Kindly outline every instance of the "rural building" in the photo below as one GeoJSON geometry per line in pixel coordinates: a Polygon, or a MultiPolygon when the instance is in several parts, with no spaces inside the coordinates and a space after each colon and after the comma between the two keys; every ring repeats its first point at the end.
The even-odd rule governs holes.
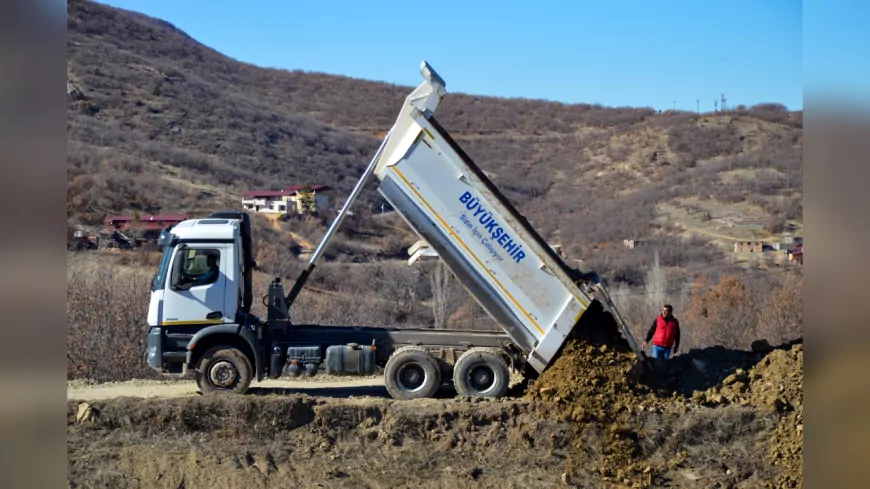
{"type": "Polygon", "coordinates": [[[137,218],[135,216],[125,215],[107,216],[104,221],[106,225],[117,230],[141,230],[152,229],[161,230],[168,226],[177,224],[187,219],[187,215],[168,214],[164,215],[144,215],[137,218]]]}
{"type": "Polygon", "coordinates": [[[763,253],[763,243],[760,241],[741,241],[735,243],[734,249],[735,253],[747,252],[752,253],[763,253]]]}
{"type": "Polygon", "coordinates": [[[773,244],[773,248],[778,251],[782,251],[787,253],[793,248],[799,245],[803,245],[803,238],[796,236],[784,236],[780,242],[773,244]]]}
{"type": "Polygon", "coordinates": [[[630,249],[634,249],[637,246],[642,245],[643,241],[635,239],[627,239],[625,240],[624,241],[624,246],[630,249]]]}
{"type": "Polygon", "coordinates": [[[147,215],[141,216],[137,219],[135,216],[125,215],[107,216],[104,221],[105,225],[117,231],[126,231],[139,232],[145,234],[155,234],[157,237],[161,231],[169,226],[173,226],[187,219],[187,215],[168,214],[164,215],[147,215]]]}
{"type": "Polygon", "coordinates": [[[101,240],[115,244],[107,247],[130,248],[136,246],[142,242],[159,238],[161,232],[168,227],[173,226],[187,219],[187,215],[173,214],[158,214],[156,215],[145,215],[137,217],[130,215],[117,215],[107,216],[103,221],[105,228],[104,233],[111,233],[112,238],[101,238],[101,240]]]}
{"type": "Polygon", "coordinates": [[[803,245],[801,244],[796,247],[792,249],[788,250],[788,260],[791,262],[796,262],[803,265],[803,245]]]}
{"type": "Polygon", "coordinates": [[[798,245],[803,243],[803,238],[799,236],[785,236],[782,238],[782,242],[784,245],[791,246],[798,245]]]}
{"type": "Polygon", "coordinates": [[[310,186],[310,197],[306,197],[303,186],[288,186],[280,190],[254,190],[245,192],[242,201],[242,205],[245,210],[262,213],[282,214],[291,212],[299,214],[311,211],[305,208],[307,200],[313,207],[315,212],[334,209],[334,190],[327,186],[321,185],[310,186]]]}

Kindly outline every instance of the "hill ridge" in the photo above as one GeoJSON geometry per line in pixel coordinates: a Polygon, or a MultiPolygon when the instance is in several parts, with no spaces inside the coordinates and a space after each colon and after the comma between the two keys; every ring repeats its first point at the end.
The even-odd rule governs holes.
{"type": "MultiPolygon", "coordinates": [[[[68,214],[70,223],[99,220],[101,214],[127,212],[204,214],[213,209],[239,207],[234,197],[251,188],[273,188],[295,184],[328,184],[346,196],[378,146],[378,139],[390,128],[410,87],[337,75],[259,67],[227,57],[162,20],[84,0],[68,0],[68,72],[71,85],[68,110],[68,214]]],[[[436,117],[546,239],[558,236],[570,254],[596,266],[619,256],[624,267],[608,266],[618,278],[636,282],[636,264],[650,261],[653,250],[659,250],[666,265],[681,266],[725,260],[727,251],[717,247],[685,245],[689,228],[717,231],[709,221],[694,222],[697,216],[741,209],[758,215],[769,229],[757,231],[767,237],[802,227],[802,112],[789,112],[776,103],[718,113],[657,112],[647,108],[606,108],[599,105],[448,93],[436,117]],[[646,250],[625,251],[617,248],[628,238],[642,238],[655,245],[646,250]]],[[[367,185],[358,206],[378,210],[383,201],[372,184],[367,185]]],[[[756,231],[735,233],[736,238],[756,231]]]]}

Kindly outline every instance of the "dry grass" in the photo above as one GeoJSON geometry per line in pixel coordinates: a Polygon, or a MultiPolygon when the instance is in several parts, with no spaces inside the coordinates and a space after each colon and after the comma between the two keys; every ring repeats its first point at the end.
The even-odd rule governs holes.
{"type": "Polygon", "coordinates": [[[767,464],[765,447],[778,422],[776,416],[762,413],[754,409],[737,406],[729,406],[721,409],[703,409],[690,412],[676,419],[667,419],[662,416],[647,413],[638,420],[638,432],[645,434],[641,439],[641,445],[645,456],[651,465],[663,467],[672,466],[690,467],[704,477],[704,486],[732,480],[745,480],[753,477],[769,479],[775,470],[767,464]]]}

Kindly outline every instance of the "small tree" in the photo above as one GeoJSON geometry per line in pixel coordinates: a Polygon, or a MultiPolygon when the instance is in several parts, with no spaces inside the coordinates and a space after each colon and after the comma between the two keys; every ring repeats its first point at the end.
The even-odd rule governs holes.
{"type": "Polygon", "coordinates": [[[453,283],[453,276],[447,267],[439,260],[432,267],[430,274],[430,285],[432,296],[432,309],[435,329],[445,329],[447,325],[447,320],[456,309],[455,290],[453,283]]]}
{"type": "Polygon", "coordinates": [[[766,230],[772,234],[776,234],[780,233],[784,231],[787,224],[786,218],[781,215],[776,215],[771,217],[766,226],[766,230]]]}
{"type": "Polygon", "coordinates": [[[759,338],[768,340],[771,344],[775,345],[790,341],[803,336],[803,281],[799,280],[795,283],[785,282],[776,290],[770,296],[759,312],[757,324],[759,338]]]}
{"type": "Polygon", "coordinates": [[[615,287],[611,290],[610,294],[619,313],[628,325],[630,331],[636,337],[643,337],[647,330],[649,322],[651,318],[647,313],[647,299],[643,294],[633,293],[628,285],[623,282],[618,282],[615,287]]]}
{"type": "Polygon", "coordinates": [[[719,345],[729,348],[747,348],[755,337],[755,324],[757,317],[757,309],[756,302],[744,285],[737,277],[725,275],[714,287],[708,287],[704,277],[695,284],[686,314],[686,323],[691,324],[693,346],[704,347],[719,345]]]}
{"type": "Polygon", "coordinates": [[[310,186],[306,184],[300,190],[298,194],[299,196],[299,204],[301,208],[302,212],[316,212],[316,201],[314,193],[310,186]]]}
{"type": "Polygon", "coordinates": [[[652,268],[647,272],[646,287],[646,312],[648,317],[655,317],[664,303],[666,298],[668,283],[665,271],[661,268],[660,264],[658,251],[656,251],[654,257],[654,262],[652,268]]]}

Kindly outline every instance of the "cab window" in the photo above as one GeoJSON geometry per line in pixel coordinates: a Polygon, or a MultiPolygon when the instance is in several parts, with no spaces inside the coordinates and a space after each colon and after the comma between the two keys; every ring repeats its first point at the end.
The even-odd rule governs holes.
{"type": "Polygon", "coordinates": [[[220,275],[220,251],[213,249],[186,249],[182,251],[180,267],[180,284],[191,287],[208,285],[216,282],[220,275]]]}

